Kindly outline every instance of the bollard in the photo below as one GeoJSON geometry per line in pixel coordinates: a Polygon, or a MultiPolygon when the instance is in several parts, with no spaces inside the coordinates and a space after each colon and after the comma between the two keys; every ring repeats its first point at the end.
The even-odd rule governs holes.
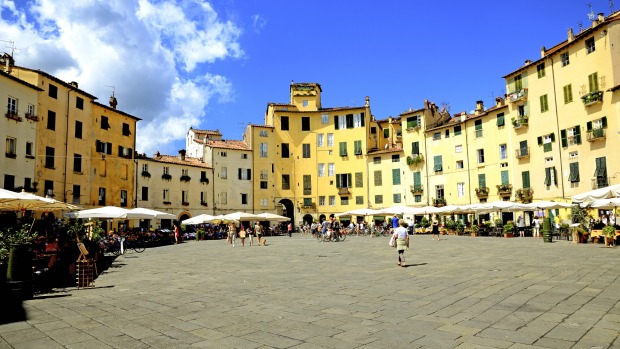
{"type": "Polygon", "coordinates": [[[552,241],[552,229],[551,222],[550,218],[545,218],[544,217],[542,226],[543,240],[546,243],[551,243],[552,241]]]}

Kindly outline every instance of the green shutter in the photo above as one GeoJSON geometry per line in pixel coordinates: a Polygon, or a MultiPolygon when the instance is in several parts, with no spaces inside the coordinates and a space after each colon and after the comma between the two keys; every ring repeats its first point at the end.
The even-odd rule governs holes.
{"type": "Polygon", "coordinates": [[[354,154],[357,155],[362,155],[362,149],[361,140],[356,140],[358,141],[354,141],[354,154]]]}
{"type": "Polygon", "coordinates": [[[422,172],[418,171],[413,173],[414,177],[413,178],[414,182],[414,186],[421,186],[421,173],[422,172]]]}
{"type": "Polygon", "coordinates": [[[476,120],[475,123],[475,129],[476,131],[481,130],[482,130],[482,124],[481,120],[476,120]]]}
{"type": "Polygon", "coordinates": [[[440,155],[438,156],[434,156],[434,171],[437,172],[442,171],[442,156],[440,155]]]}
{"type": "Polygon", "coordinates": [[[374,185],[377,186],[381,186],[382,184],[382,173],[380,170],[376,170],[375,172],[374,170],[374,185]]]}
{"type": "Polygon", "coordinates": [[[503,170],[502,172],[501,170],[501,181],[502,185],[508,185],[509,183],[509,174],[507,170],[503,170]]]}
{"type": "Polygon", "coordinates": [[[522,178],[523,188],[530,188],[530,175],[529,171],[523,171],[522,174],[522,178]]]}
{"type": "Polygon", "coordinates": [[[606,167],[606,159],[605,157],[595,158],[596,164],[596,168],[594,176],[597,177],[605,177],[607,176],[606,167]]]}
{"type": "Polygon", "coordinates": [[[360,172],[356,172],[355,175],[355,186],[356,188],[360,188],[363,187],[363,174],[360,172]]]}
{"type": "Polygon", "coordinates": [[[561,138],[561,146],[565,148],[566,147],[568,146],[567,134],[566,129],[562,129],[560,132],[561,138]]]}
{"type": "Polygon", "coordinates": [[[337,131],[339,128],[339,118],[336,114],[334,117],[334,127],[337,131]]]}
{"type": "Polygon", "coordinates": [[[347,156],[347,149],[346,142],[340,142],[339,145],[339,155],[343,157],[346,156],[347,156]]]}
{"type": "Polygon", "coordinates": [[[383,129],[384,138],[389,138],[389,129],[383,129]]]}
{"type": "Polygon", "coordinates": [[[578,162],[574,162],[576,163],[571,163],[569,164],[570,170],[569,178],[568,179],[570,183],[578,182],[580,181],[579,174],[579,169],[578,162]]]}
{"type": "Polygon", "coordinates": [[[420,152],[419,147],[419,143],[417,140],[416,142],[412,142],[412,154],[419,154],[420,152]]]}
{"type": "Polygon", "coordinates": [[[574,127],[574,133],[575,143],[577,144],[581,144],[581,139],[580,126],[578,125],[574,127]]]}
{"type": "Polygon", "coordinates": [[[407,117],[406,125],[407,129],[413,128],[414,126],[414,117],[409,117],[408,119],[407,117]]]}
{"type": "Polygon", "coordinates": [[[546,186],[550,186],[551,184],[551,168],[545,168],[545,178],[544,183],[546,186]]]}
{"type": "Polygon", "coordinates": [[[589,84],[589,91],[591,92],[595,92],[599,90],[598,85],[598,77],[597,73],[594,73],[588,76],[589,84]]]}
{"type": "Polygon", "coordinates": [[[497,115],[497,126],[504,126],[505,124],[504,115],[505,114],[501,113],[497,115]]]}
{"type": "Polygon", "coordinates": [[[400,177],[400,169],[392,169],[393,185],[399,185],[401,184],[400,177]]]}
{"type": "Polygon", "coordinates": [[[486,178],[485,174],[479,174],[478,176],[479,188],[485,188],[486,186],[486,178]]]}
{"type": "Polygon", "coordinates": [[[460,126],[456,126],[455,128],[454,126],[454,135],[456,136],[461,135],[461,128],[460,126]]]}
{"type": "Polygon", "coordinates": [[[545,143],[543,146],[543,148],[544,152],[548,152],[552,151],[552,143],[545,143]]]}
{"type": "Polygon", "coordinates": [[[336,174],[336,187],[339,188],[341,187],[340,175],[338,174],[336,174]]]}
{"type": "Polygon", "coordinates": [[[349,173],[347,175],[346,173],[347,179],[347,187],[352,187],[352,175],[353,174],[349,173]]]}

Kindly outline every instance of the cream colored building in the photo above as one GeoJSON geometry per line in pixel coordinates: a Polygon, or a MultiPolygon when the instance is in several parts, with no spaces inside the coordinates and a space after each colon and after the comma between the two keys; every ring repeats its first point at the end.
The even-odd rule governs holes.
{"type": "MultiPolygon", "coordinates": [[[[181,221],[204,213],[213,215],[214,205],[213,199],[215,188],[212,168],[206,164],[201,159],[185,156],[185,151],[181,150],[178,156],[164,155],[157,153],[151,158],[141,154],[136,159],[138,170],[136,181],[136,206],[171,213],[177,216],[177,220],[181,221]]],[[[142,221],[141,225],[145,228],[171,228],[172,220],[158,220],[148,222],[142,221]]]]}
{"type": "Polygon", "coordinates": [[[191,126],[186,135],[186,148],[187,156],[202,159],[204,158],[204,152],[205,142],[211,140],[221,140],[222,136],[219,130],[205,130],[193,129],[191,126]]]}
{"type": "MultiPolygon", "coordinates": [[[[41,89],[31,84],[16,78],[0,70],[0,99],[8,103],[0,122],[0,139],[5,140],[5,155],[0,157],[0,179],[2,188],[9,190],[34,192],[36,187],[34,180],[36,152],[36,133],[38,94],[41,89]]],[[[12,59],[7,54],[2,59],[12,59]]],[[[4,62],[0,60],[0,65],[5,66],[4,62]]]]}

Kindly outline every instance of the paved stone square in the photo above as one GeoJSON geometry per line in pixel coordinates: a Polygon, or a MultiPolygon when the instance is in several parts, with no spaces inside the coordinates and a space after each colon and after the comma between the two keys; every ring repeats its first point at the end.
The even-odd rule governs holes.
{"type": "Polygon", "coordinates": [[[268,247],[230,247],[224,240],[192,242],[150,249],[141,254],[130,252],[116,260],[112,266],[96,280],[96,288],[83,290],[69,289],[24,302],[28,321],[0,325],[0,348],[410,348],[620,348],[620,249],[591,244],[574,245],[565,241],[544,244],[541,239],[446,236],[440,241],[433,241],[430,236],[414,236],[407,257],[407,268],[397,267],[397,252],[388,246],[388,238],[352,237],[341,243],[321,243],[296,233],[293,237],[268,237],[268,247]]]}

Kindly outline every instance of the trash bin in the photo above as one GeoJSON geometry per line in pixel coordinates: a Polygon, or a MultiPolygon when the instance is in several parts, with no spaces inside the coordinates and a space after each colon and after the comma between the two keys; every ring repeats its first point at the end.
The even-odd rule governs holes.
{"type": "Polygon", "coordinates": [[[546,243],[551,243],[553,235],[552,234],[552,230],[551,219],[549,218],[544,218],[543,221],[542,229],[543,237],[543,241],[546,243]]]}

